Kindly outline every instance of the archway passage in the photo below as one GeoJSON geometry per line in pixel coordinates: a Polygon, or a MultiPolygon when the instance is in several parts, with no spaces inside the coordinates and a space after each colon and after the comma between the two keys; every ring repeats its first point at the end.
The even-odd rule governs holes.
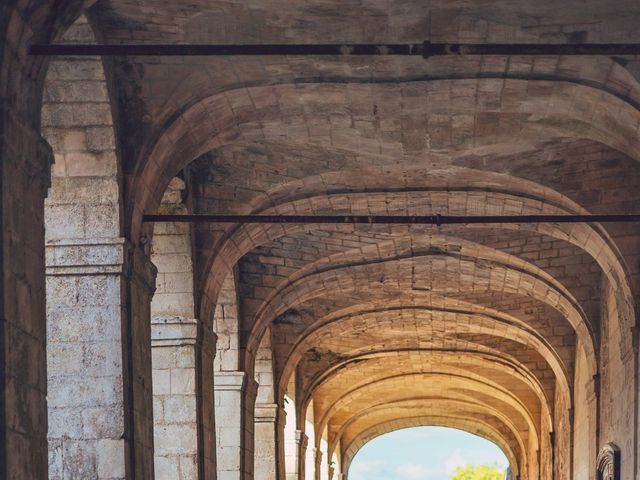
{"type": "Polygon", "coordinates": [[[96,41],[103,44],[406,43],[429,41],[564,43],[640,42],[638,0],[536,0],[404,0],[271,0],[265,1],[191,0],[5,0],[0,7],[0,224],[0,289],[0,477],[37,479],[60,477],[252,480],[345,480],[354,455],[376,432],[420,425],[457,428],[497,444],[519,480],[592,480],[600,467],[627,480],[640,477],[637,298],[640,269],[640,232],[636,225],[586,223],[471,226],[255,224],[159,225],[142,222],[145,213],[350,215],[500,215],[637,213],[640,202],[640,62],[636,57],[578,56],[325,57],[304,55],[71,58],[50,61],[28,54],[29,43],[96,41]],[[45,260],[44,197],[51,178],[46,251],[45,260]],[[47,427],[52,462],[47,470],[47,427]]]}
{"type": "Polygon", "coordinates": [[[420,426],[419,420],[408,421],[381,425],[363,439],[366,443],[357,452],[350,463],[348,475],[351,480],[418,480],[422,479],[435,480],[448,480],[462,468],[487,466],[491,472],[499,473],[504,479],[509,469],[509,462],[503,451],[495,444],[475,434],[446,427],[420,426]]]}

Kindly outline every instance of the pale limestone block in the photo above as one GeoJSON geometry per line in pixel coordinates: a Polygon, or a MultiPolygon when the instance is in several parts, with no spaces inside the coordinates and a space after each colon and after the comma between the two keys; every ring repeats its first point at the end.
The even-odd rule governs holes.
{"type": "MultiPolygon", "coordinates": [[[[171,393],[171,381],[170,370],[166,369],[156,369],[154,368],[152,372],[153,378],[153,389],[154,395],[166,395],[171,393]]],[[[155,354],[157,349],[152,349],[155,356],[155,354]]],[[[155,366],[155,360],[154,363],[155,366]]]]}
{"type": "Polygon", "coordinates": [[[48,417],[48,436],[54,438],[60,438],[81,439],[83,435],[83,428],[82,419],[79,408],[73,407],[69,408],[61,407],[49,408],[48,417]]]}
{"type": "Polygon", "coordinates": [[[239,448],[241,445],[241,435],[239,422],[230,422],[231,424],[227,426],[227,425],[216,428],[217,440],[220,446],[227,448],[239,448]]]}
{"type": "Polygon", "coordinates": [[[219,352],[217,356],[220,360],[220,369],[224,371],[231,371],[237,368],[238,364],[238,352],[235,350],[224,350],[219,352]]]}
{"type": "Polygon", "coordinates": [[[197,457],[194,455],[190,456],[184,456],[180,457],[179,461],[180,469],[180,480],[198,480],[198,472],[197,457]]]}
{"type": "Polygon", "coordinates": [[[73,343],[69,342],[61,343],[52,343],[47,346],[47,365],[50,372],[55,372],[55,376],[79,374],[83,372],[83,360],[84,352],[82,343],[73,343]]]}
{"type": "Polygon", "coordinates": [[[49,449],[48,452],[49,480],[62,480],[63,471],[62,464],[63,466],[62,451],[62,440],[56,439],[49,439],[48,444],[49,449]]]}
{"type": "Polygon", "coordinates": [[[96,461],[97,454],[96,447],[96,442],[84,440],[79,441],[63,439],[63,477],[65,480],[69,479],[84,478],[91,478],[95,476],[97,466],[96,461]]]}
{"type": "Polygon", "coordinates": [[[120,235],[120,228],[118,220],[113,215],[113,211],[118,208],[117,204],[111,203],[101,203],[87,207],[86,221],[85,224],[86,232],[93,237],[102,238],[107,238],[120,235]]]}
{"type": "Polygon", "coordinates": [[[152,302],[152,311],[154,315],[175,315],[187,317],[193,317],[194,312],[193,305],[193,299],[191,294],[179,293],[160,293],[162,294],[154,295],[152,302]]]}
{"type": "Polygon", "coordinates": [[[166,397],[163,403],[164,409],[164,413],[163,418],[166,423],[184,423],[191,422],[195,425],[196,413],[196,399],[195,395],[173,395],[166,397]]]}
{"type": "Polygon", "coordinates": [[[121,342],[92,342],[83,344],[84,353],[82,365],[85,370],[85,375],[93,375],[98,376],[106,373],[110,373],[115,375],[122,371],[122,349],[121,342]]]}
{"type": "Polygon", "coordinates": [[[115,150],[115,138],[113,128],[112,126],[97,126],[95,127],[90,127],[86,129],[86,140],[87,148],[91,151],[106,151],[115,150]]]}
{"type": "Polygon", "coordinates": [[[178,454],[187,454],[197,450],[197,429],[195,425],[186,425],[174,425],[156,426],[154,433],[155,445],[155,450],[157,455],[178,454]]]}
{"type": "Polygon", "coordinates": [[[45,221],[47,225],[46,234],[47,239],[53,240],[73,238],[85,238],[85,212],[82,205],[50,205],[45,212],[45,221]]]}
{"type": "Polygon", "coordinates": [[[101,439],[108,438],[120,438],[124,432],[124,406],[120,404],[109,406],[100,406],[85,408],[82,410],[83,438],[101,439]]]}
{"type": "Polygon", "coordinates": [[[192,368],[174,368],[170,370],[171,384],[171,394],[186,394],[195,392],[195,370],[192,368]]]}
{"type": "Polygon", "coordinates": [[[178,457],[170,456],[160,456],[156,454],[154,459],[155,465],[155,480],[175,480],[180,479],[180,471],[178,457]]]}
{"type": "Polygon", "coordinates": [[[125,478],[125,449],[124,440],[120,439],[102,439],[97,442],[98,460],[98,467],[97,471],[99,478],[125,478]]]}

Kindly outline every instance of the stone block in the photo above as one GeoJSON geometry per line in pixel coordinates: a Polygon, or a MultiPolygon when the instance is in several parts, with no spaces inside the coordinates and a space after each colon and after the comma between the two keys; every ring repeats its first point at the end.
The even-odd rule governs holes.
{"type": "Polygon", "coordinates": [[[50,407],[48,411],[48,436],[51,442],[62,438],[77,439],[81,439],[83,434],[83,430],[81,410],[76,407],[64,408],[66,407],[50,407]]]}
{"type": "Polygon", "coordinates": [[[120,405],[106,406],[84,408],[82,411],[83,437],[87,439],[116,439],[121,438],[124,433],[124,406],[120,405]]]}
{"type": "Polygon", "coordinates": [[[66,440],[63,441],[63,478],[66,480],[73,480],[81,478],[94,478],[97,466],[97,450],[95,441],[86,441],[66,440]]]}
{"type": "Polygon", "coordinates": [[[170,370],[166,369],[160,369],[154,368],[152,373],[153,377],[153,389],[154,395],[166,395],[171,393],[170,370]]]}
{"type": "Polygon", "coordinates": [[[181,479],[178,457],[172,456],[161,456],[156,454],[154,462],[155,470],[155,480],[176,480],[181,479]]]}
{"type": "Polygon", "coordinates": [[[170,372],[171,382],[171,394],[187,394],[195,392],[195,370],[192,368],[186,368],[182,369],[176,368],[172,368],[170,372]]]}
{"type": "Polygon", "coordinates": [[[125,478],[125,444],[123,439],[102,439],[97,442],[98,462],[97,474],[100,479],[115,478],[113,479],[125,478]]]}
{"type": "Polygon", "coordinates": [[[113,127],[109,126],[105,126],[101,127],[91,127],[86,129],[86,136],[87,146],[90,151],[114,151],[116,147],[113,127]]]}
{"type": "Polygon", "coordinates": [[[49,205],[45,212],[45,221],[47,225],[46,236],[48,240],[54,240],[76,238],[85,238],[85,213],[84,208],[80,205],[49,205]]]}
{"type": "Polygon", "coordinates": [[[195,395],[170,395],[164,401],[164,420],[167,424],[172,423],[183,423],[192,422],[195,426],[196,420],[196,399],[195,395]]]}
{"type": "Polygon", "coordinates": [[[175,455],[179,455],[191,453],[197,450],[197,430],[195,425],[171,425],[159,426],[158,424],[154,430],[154,444],[156,455],[165,456],[170,454],[175,455]]]}
{"type": "MultiPolygon", "coordinates": [[[[97,176],[104,177],[111,176],[116,174],[116,165],[114,156],[87,152],[70,152],[65,155],[65,161],[67,170],[67,174],[71,177],[93,177],[97,176]]],[[[113,209],[111,212],[113,218],[113,209]]]]}

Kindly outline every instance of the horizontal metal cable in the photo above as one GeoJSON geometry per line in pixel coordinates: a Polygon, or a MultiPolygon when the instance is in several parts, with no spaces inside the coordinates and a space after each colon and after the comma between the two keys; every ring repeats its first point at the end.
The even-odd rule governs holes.
{"type": "Polygon", "coordinates": [[[472,44],[450,43],[432,43],[427,41],[422,43],[392,44],[255,44],[240,45],[208,44],[108,44],[104,45],[86,44],[60,44],[32,45],[29,49],[30,55],[59,56],[225,56],[250,55],[262,56],[269,55],[301,55],[359,56],[368,55],[415,56],[427,58],[435,56],[486,55],[640,55],[640,43],[558,44],[521,44],[517,43],[499,44],[476,43],[472,44]]]}
{"type": "Polygon", "coordinates": [[[386,215],[240,215],[175,214],[148,214],[143,217],[143,222],[177,222],[200,223],[252,223],[271,224],[286,223],[309,224],[408,224],[431,225],[464,224],[510,224],[533,223],[587,223],[640,222],[640,214],[569,215],[505,215],[483,216],[465,216],[433,215],[420,216],[386,215]]]}

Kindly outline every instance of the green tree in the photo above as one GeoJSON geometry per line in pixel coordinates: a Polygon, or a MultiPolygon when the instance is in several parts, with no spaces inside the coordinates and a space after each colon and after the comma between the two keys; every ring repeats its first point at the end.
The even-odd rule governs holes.
{"type": "Polygon", "coordinates": [[[505,480],[505,473],[496,467],[488,465],[480,465],[478,466],[469,466],[465,468],[459,467],[450,479],[452,480],[505,480]]]}

